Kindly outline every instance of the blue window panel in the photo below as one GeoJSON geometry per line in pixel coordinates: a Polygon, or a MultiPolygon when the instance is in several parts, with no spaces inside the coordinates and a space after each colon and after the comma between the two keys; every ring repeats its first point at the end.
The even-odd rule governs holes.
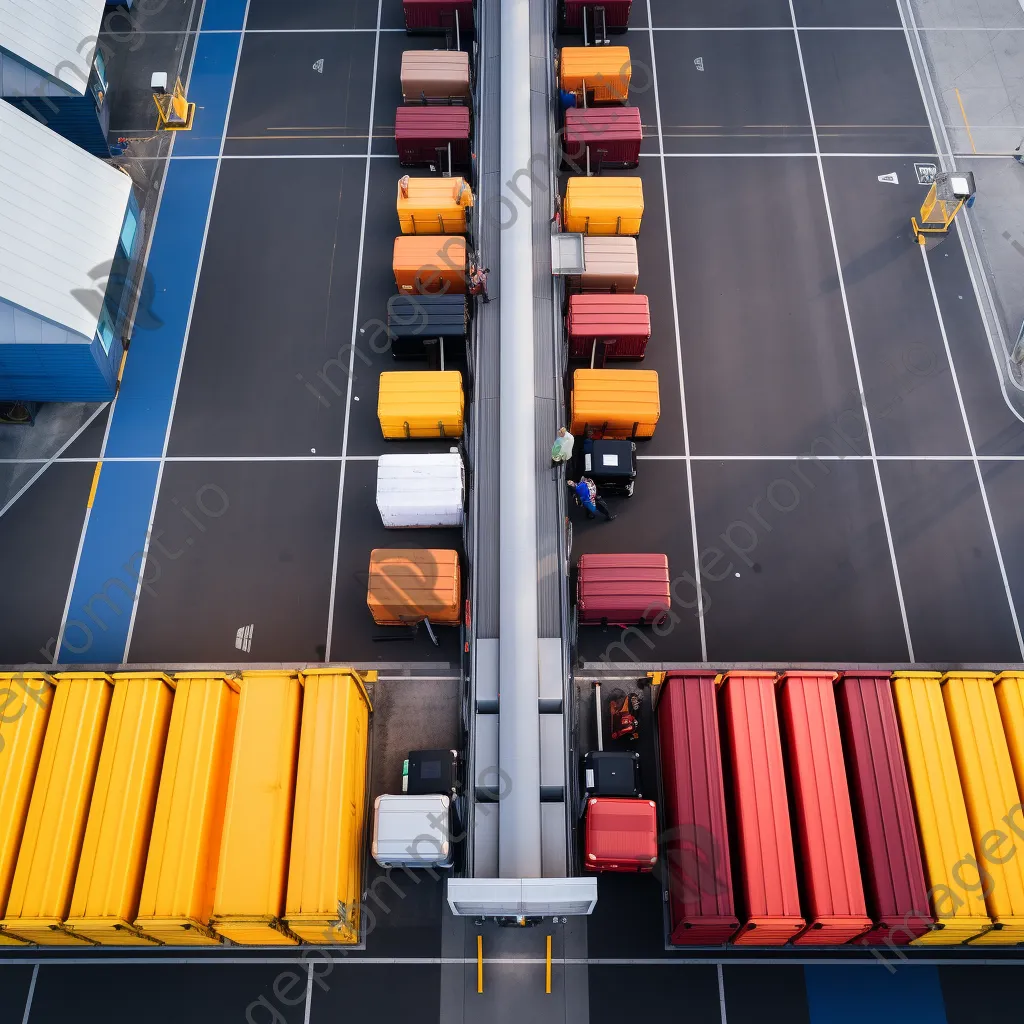
{"type": "Polygon", "coordinates": [[[219,156],[232,82],[241,43],[241,33],[226,33],[201,33],[197,44],[195,60],[188,88],[188,101],[197,104],[192,130],[179,132],[174,143],[173,156],[219,156]]]}
{"type": "Polygon", "coordinates": [[[247,0],[218,0],[218,3],[208,3],[204,13],[200,31],[217,30],[242,30],[247,0]]]}
{"type": "Polygon", "coordinates": [[[811,1024],[862,1024],[866,1021],[912,1021],[916,1024],[947,1024],[944,1002],[937,969],[933,966],[902,962],[885,952],[887,964],[872,962],[841,966],[823,965],[805,967],[805,981],[811,1024]]]}
{"type": "Polygon", "coordinates": [[[135,237],[137,232],[138,220],[137,216],[130,204],[127,210],[123,224],[120,237],[120,242],[123,249],[125,258],[131,258],[135,237]]]}

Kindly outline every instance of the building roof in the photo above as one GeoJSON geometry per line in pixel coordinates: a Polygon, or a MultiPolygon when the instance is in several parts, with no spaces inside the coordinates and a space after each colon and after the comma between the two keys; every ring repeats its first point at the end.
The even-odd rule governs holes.
{"type": "Polygon", "coordinates": [[[10,104],[0,100],[0,260],[0,298],[91,339],[95,334],[110,265],[115,255],[131,190],[130,177],[82,150],[10,104]]]}
{"type": "Polygon", "coordinates": [[[105,10],[105,0],[0,0],[0,46],[44,74],[63,83],[80,95],[84,95],[96,50],[97,40],[105,10]]]}

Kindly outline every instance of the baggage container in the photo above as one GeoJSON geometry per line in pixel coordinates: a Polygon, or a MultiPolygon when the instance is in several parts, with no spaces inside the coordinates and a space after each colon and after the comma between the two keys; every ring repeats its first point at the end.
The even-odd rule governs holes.
{"type": "Polygon", "coordinates": [[[395,238],[393,258],[393,269],[398,292],[424,295],[441,293],[454,294],[465,294],[467,289],[467,255],[466,240],[459,235],[439,236],[423,236],[401,235],[395,238]]]}
{"type": "Polygon", "coordinates": [[[657,710],[666,832],[663,843],[670,919],[670,943],[674,945],[715,945],[727,942],[739,927],[735,905],[726,812],[714,672],[670,673],[659,688],[657,710]]]}
{"type": "Polygon", "coordinates": [[[379,456],[378,463],[376,502],[384,526],[390,528],[416,528],[461,527],[464,520],[465,494],[465,473],[461,457],[456,451],[442,454],[396,454],[379,456]]]}
{"type": "Polygon", "coordinates": [[[460,36],[470,36],[473,31],[473,0],[402,0],[407,34],[425,33],[430,34],[458,30],[460,36]]]}
{"type": "Polygon", "coordinates": [[[977,891],[971,891],[960,882],[961,877],[971,886],[977,880],[962,872],[966,869],[965,855],[973,855],[973,843],[949,725],[945,713],[939,673],[897,671],[893,677],[893,688],[917,819],[925,872],[935,927],[912,941],[912,945],[956,945],[977,937],[990,929],[992,924],[977,891]]]}
{"type": "Polygon", "coordinates": [[[632,0],[562,0],[560,7],[563,30],[582,30],[584,16],[586,16],[589,24],[593,24],[593,19],[596,7],[603,8],[605,26],[609,32],[625,32],[628,28],[632,0]]]}
{"type": "Polygon", "coordinates": [[[566,326],[570,357],[601,360],[642,360],[652,331],[647,295],[615,295],[582,294],[570,296],[566,326]]]}
{"type": "Polygon", "coordinates": [[[430,438],[458,438],[463,432],[464,402],[461,371],[432,371],[386,371],[379,376],[378,416],[384,438],[388,440],[430,438]]]}
{"type": "Polygon", "coordinates": [[[573,374],[573,389],[571,399],[571,432],[578,436],[590,436],[594,438],[620,438],[641,439],[653,436],[660,414],[660,397],[657,371],[600,369],[576,369],[573,374]]]}
{"type": "Polygon", "coordinates": [[[738,906],[741,927],[732,941],[737,944],[773,946],[790,942],[806,925],[801,915],[792,833],[775,692],[775,673],[732,671],[720,678],[728,772],[727,800],[731,802],[730,830],[734,833],[737,864],[738,906]]]}
{"type": "Polygon", "coordinates": [[[459,625],[461,621],[461,581],[458,554],[455,550],[435,549],[373,549],[370,556],[367,604],[377,625],[410,625],[426,618],[434,625],[459,625]]]}
{"type": "Polygon", "coordinates": [[[402,233],[436,235],[465,234],[467,230],[467,210],[473,206],[474,198],[470,188],[464,178],[436,177],[414,177],[406,176],[400,180],[397,191],[396,208],[402,233]]]}
{"type": "Polygon", "coordinates": [[[658,846],[658,834],[656,805],[653,800],[594,797],[587,801],[584,866],[587,871],[634,872],[651,872],[657,862],[658,846]]]}
{"type": "Polygon", "coordinates": [[[469,104],[471,95],[469,53],[457,50],[408,50],[403,52],[400,73],[404,104],[439,105],[469,104]]]}
{"type": "Polygon", "coordinates": [[[869,930],[871,921],[867,914],[834,691],[835,673],[787,672],[780,677],[780,704],[793,791],[807,927],[791,941],[796,945],[836,945],[851,941],[869,930]]]}
{"type": "Polygon", "coordinates": [[[222,941],[210,925],[222,842],[227,791],[238,705],[238,682],[218,672],[192,672],[175,674],[175,692],[148,853],[136,929],[170,945],[215,945],[222,941]]]}
{"type": "Polygon", "coordinates": [[[449,171],[454,167],[468,167],[470,163],[470,114],[467,106],[420,106],[402,106],[396,109],[395,136],[400,165],[405,166],[429,166],[449,171]]]}
{"type": "Polygon", "coordinates": [[[987,878],[985,902],[994,927],[971,941],[971,945],[1014,945],[1024,941],[1024,857],[1016,851],[1021,840],[1008,825],[1007,819],[1020,801],[1008,745],[1004,733],[995,691],[995,677],[987,672],[947,672],[942,679],[942,692],[977,860],[987,878]]]}
{"type": "Polygon", "coordinates": [[[636,238],[629,236],[606,236],[589,235],[582,238],[583,268],[580,274],[567,275],[567,287],[570,293],[634,293],[637,285],[639,273],[636,238]]]}
{"type": "Polygon", "coordinates": [[[0,933],[43,945],[67,945],[87,942],[62,928],[69,910],[86,827],[86,818],[98,767],[102,740],[111,702],[112,684],[110,676],[100,673],[76,672],[55,675],[56,684],[4,918],[0,923],[0,933]]]}
{"type": "Polygon", "coordinates": [[[642,179],[638,177],[589,177],[576,176],[568,178],[563,205],[564,231],[596,236],[634,236],[639,234],[644,210],[642,179]]]}
{"type": "Polygon", "coordinates": [[[443,345],[445,354],[457,354],[464,351],[469,319],[466,296],[458,294],[428,295],[415,295],[399,294],[390,298],[387,305],[387,327],[392,356],[399,359],[423,357],[431,346],[443,345]]]}
{"type": "Polygon", "coordinates": [[[374,801],[374,820],[371,854],[375,862],[382,868],[449,868],[453,866],[454,846],[452,842],[451,813],[451,797],[439,794],[425,795],[379,795],[374,801]]]}
{"type": "Polygon", "coordinates": [[[838,684],[837,697],[850,778],[854,813],[859,835],[868,912],[874,927],[858,940],[859,945],[906,944],[931,929],[934,923],[930,910],[917,830],[889,674],[845,673],[838,684]]]}
{"type": "Polygon", "coordinates": [[[636,107],[570,108],[565,111],[565,120],[562,138],[562,164],[564,169],[570,169],[578,173],[586,173],[588,166],[592,173],[599,173],[602,168],[636,168],[639,164],[643,133],[640,112],[636,107]]]}
{"type": "Polygon", "coordinates": [[[559,58],[560,86],[562,90],[576,94],[582,105],[590,107],[594,104],[611,103],[623,104],[627,102],[631,75],[631,62],[629,48],[624,46],[562,47],[559,58]]]}
{"type": "Polygon", "coordinates": [[[581,555],[578,562],[577,599],[579,623],[622,626],[647,625],[665,622],[671,605],[670,580],[667,555],[646,553],[628,554],[589,553],[581,555]]]}
{"type": "MultiPolygon", "coordinates": [[[[12,880],[24,830],[54,692],[52,677],[41,673],[17,673],[0,673],[0,692],[3,696],[0,718],[0,921],[5,917],[12,880]]],[[[21,945],[25,941],[6,931],[0,931],[0,945],[21,945]]]]}
{"type": "Polygon", "coordinates": [[[584,790],[588,796],[607,796],[637,798],[641,796],[641,773],[639,752],[635,751],[590,751],[584,757],[584,790]]]}
{"type": "Polygon", "coordinates": [[[114,686],[70,909],[65,927],[75,935],[103,945],[154,945],[156,941],[133,926],[138,914],[143,876],[174,694],[173,680],[162,673],[125,673],[114,674],[114,686]]]}
{"type": "Polygon", "coordinates": [[[637,473],[636,462],[636,445],[633,441],[612,439],[596,440],[585,438],[583,449],[584,473],[592,479],[603,494],[611,493],[632,496],[637,473]]]}
{"type": "Polygon", "coordinates": [[[438,749],[410,751],[403,767],[402,792],[416,795],[439,794],[451,795],[454,803],[460,789],[461,759],[458,749],[438,749]]]}
{"type": "MultiPolygon", "coordinates": [[[[1002,672],[996,678],[995,689],[1005,736],[1007,741],[1019,795],[1024,801],[1024,672],[1002,672]]],[[[1020,820],[1018,825],[1024,829],[1024,820],[1020,820]]]]}
{"type": "Polygon", "coordinates": [[[347,668],[318,668],[303,670],[304,693],[285,917],[290,929],[307,943],[323,944],[356,944],[360,939],[364,824],[366,807],[369,715],[372,709],[364,683],[377,680],[374,671],[362,675],[347,668]]]}
{"type": "Polygon", "coordinates": [[[296,945],[298,938],[283,924],[303,686],[296,672],[266,671],[244,671],[242,675],[211,926],[220,935],[242,945],[296,945]]]}

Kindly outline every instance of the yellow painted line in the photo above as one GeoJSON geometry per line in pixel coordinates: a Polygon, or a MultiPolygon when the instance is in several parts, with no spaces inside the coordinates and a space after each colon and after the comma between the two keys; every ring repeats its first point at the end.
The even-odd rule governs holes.
{"type": "Polygon", "coordinates": [[[484,990],[483,987],[483,965],[482,942],[482,935],[478,934],[477,939],[477,990],[478,994],[482,994],[484,990]]]}
{"type": "Polygon", "coordinates": [[[961,111],[972,149],[972,153],[976,154],[977,152],[975,144],[962,99],[958,87],[955,91],[961,111]]]}
{"type": "Polygon", "coordinates": [[[128,354],[128,350],[124,348],[117,376],[117,382],[120,383],[122,379],[128,354]]]}
{"type": "Polygon", "coordinates": [[[552,967],[551,963],[552,957],[552,936],[548,935],[546,941],[546,985],[545,990],[546,994],[551,994],[551,979],[552,967]]]}
{"type": "Polygon", "coordinates": [[[102,465],[102,461],[98,461],[96,465],[87,502],[87,508],[92,509],[98,485],[102,465]]]}

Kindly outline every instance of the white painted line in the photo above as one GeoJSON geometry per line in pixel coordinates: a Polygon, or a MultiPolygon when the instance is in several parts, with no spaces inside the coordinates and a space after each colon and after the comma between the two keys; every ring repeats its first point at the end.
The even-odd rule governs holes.
{"type": "Polygon", "coordinates": [[[727,1024],[727,1014],[723,966],[720,962],[717,965],[717,976],[719,996],[721,1020],[721,1024],[727,1024]]]}
{"type": "Polygon", "coordinates": [[[875,446],[848,299],[829,197],[808,80],[793,0],[789,0],[793,32],[816,153],[820,180],[841,297],[861,404],[873,466],[883,522],[886,535],[909,656],[909,661],[915,661],[911,636],[899,571],[875,446]]]}
{"type": "MultiPolygon", "coordinates": [[[[688,456],[690,449],[682,358],[679,309],[675,271],[667,170],[665,160],[661,110],[653,29],[648,29],[658,137],[668,255],[668,270],[673,310],[673,317],[683,432],[684,450],[688,456]]],[[[697,598],[697,604],[702,660],[707,661],[708,657],[701,578],[700,559],[695,507],[694,489],[691,464],[687,461],[686,468],[689,506],[697,598]]],[[[653,25],[650,0],[646,0],[648,25],[653,25]]]]}
{"type": "Polygon", "coordinates": [[[39,964],[36,963],[33,970],[28,991],[22,1020],[22,1024],[28,1024],[39,970],[39,964]]]}
{"type": "Polygon", "coordinates": [[[310,1024],[311,1007],[312,999],[313,973],[313,963],[311,959],[308,965],[307,983],[305,997],[304,1018],[304,1024],[310,1024]]]}
{"type": "MultiPolygon", "coordinates": [[[[354,377],[354,363],[358,333],[360,297],[370,177],[371,161],[367,159],[365,172],[353,307],[345,417],[342,444],[342,455],[347,456],[354,377]]],[[[330,662],[336,596],[343,500],[346,475],[346,462],[343,457],[340,465],[333,554],[324,662],[330,662]]],[[[383,0],[378,0],[369,115],[369,123],[366,156],[370,156],[373,140],[374,113],[380,38],[380,26],[383,0]]]]}
{"type": "Polygon", "coordinates": [[[904,455],[882,454],[873,455],[853,454],[848,455],[832,454],[813,455],[806,453],[797,455],[688,455],[637,455],[638,460],[649,461],[681,461],[688,460],[696,462],[798,462],[820,461],[843,462],[872,461],[887,462],[972,462],[976,461],[997,463],[1002,462],[1010,463],[1024,461],[1024,455],[973,455],[969,454],[947,455],[904,455]]]}
{"type": "Polygon", "coordinates": [[[1022,660],[1024,660],[1024,641],[995,526],[986,489],[958,379],[951,350],[932,275],[926,247],[919,245],[949,366],[964,427],[966,432],[988,524],[1022,660]]]}

